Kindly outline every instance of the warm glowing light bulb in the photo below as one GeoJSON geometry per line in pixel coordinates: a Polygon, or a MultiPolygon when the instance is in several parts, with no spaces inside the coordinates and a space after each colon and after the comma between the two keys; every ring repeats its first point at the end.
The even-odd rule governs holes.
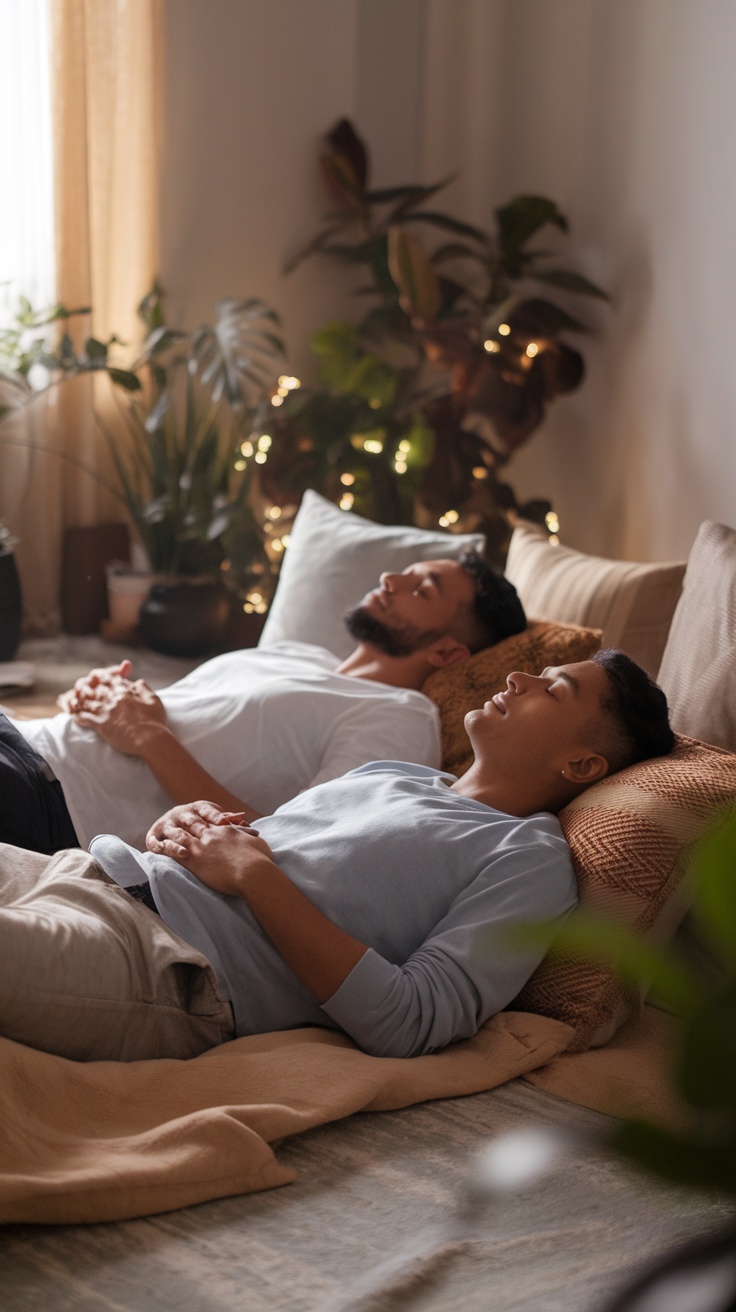
{"type": "Polygon", "coordinates": [[[549,538],[549,543],[554,546],[559,545],[560,541],[559,536],[555,534],[551,534],[549,538]]]}
{"type": "Polygon", "coordinates": [[[344,510],[350,510],[354,503],[354,496],[350,493],[346,493],[342,495],[339,503],[339,507],[344,510]]]}
{"type": "Polygon", "coordinates": [[[411,442],[407,439],[402,439],[398,445],[398,449],[400,452],[407,453],[411,450],[411,442]]]}
{"type": "Polygon", "coordinates": [[[486,479],[488,475],[488,471],[486,467],[482,465],[473,468],[472,473],[474,478],[478,480],[486,479]]]}
{"type": "Polygon", "coordinates": [[[267,456],[266,452],[262,451],[258,451],[255,456],[255,463],[261,465],[265,464],[267,460],[267,456]]]}
{"type": "Polygon", "coordinates": [[[258,449],[261,451],[268,451],[272,444],[272,439],[270,435],[266,433],[261,435],[258,440],[258,449]]]}
{"type": "Polygon", "coordinates": [[[276,538],[272,543],[273,550],[278,553],[282,553],[284,549],[282,540],[280,538],[276,538]]]}
{"type": "Polygon", "coordinates": [[[407,466],[406,462],[402,460],[396,459],[394,468],[397,473],[402,474],[407,471],[407,466]]]}
{"type": "Polygon", "coordinates": [[[258,614],[264,614],[267,609],[267,605],[264,601],[255,606],[255,612],[258,614]]]}
{"type": "Polygon", "coordinates": [[[453,524],[457,522],[459,518],[459,512],[453,509],[449,509],[451,510],[446,511],[444,516],[449,524],[453,524]]]}
{"type": "Polygon", "coordinates": [[[530,342],[526,349],[526,355],[530,358],[534,358],[538,354],[539,350],[538,344],[534,342],[530,342]]]}
{"type": "Polygon", "coordinates": [[[277,505],[273,505],[267,510],[267,514],[270,519],[275,520],[281,517],[282,511],[281,507],[277,505]]]}
{"type": "Polygon", "coordinates": [[[353,485],[355,482],[355,477],[351,472],[346,472],[340,475],[340,481],[343,485],[348,487],[353,485]]]}
{"type": "Polygon", "coordinates": [[[289,388],[285,386],[277,388],[277,395],[281,397],[282,399],[289,395],[289,388]]]}
{"type": "Polygon", "coordinates": [[[281,539],[284,549],[288,549],[290,542],[290,534],[284,534],[281,539]]]}
{"type": "Polygon", "coordinates": [[[255,608],[251,603],[245,602],[243,605],[243,612],[250,614],[254,612],[255,608]]]}
{"type": "Polygon", "coordinates": [[[271,397],[271,403],[273,407],[277,407],[282,406],[284,398],[282,395],[277,394],[271,397]]]}
{"type": "Polygon", "coordinates": [[[552,535],[559,532],[560,525],[558,516],[556,512],[550,511],[545,516],[545,524],[548,530],[552,535]]]}
{"type": "Polygon", "coordinates": [[[226,572],[231,568],[231,562],[228,560],[223,560],[220,564],[221,571],[226,572]]]}
{"type": "Polygon", "coordinates": [[[243,459],[239,459],[234,462],[234,469],[240,472],[246,469],[246,461],[243,459]]]}
{"type": "Polygon", "coordinates": [[[254,451],[253,443],[248,439],[241,444],[241,453],[244,457],[248,458],[252,456],[254,451]]]}
{"type": "Polygon", "coordinates": [[[486,339],[483,344],[485,350],[489,353],[498,353],[500,350],[500,345],[495,339],[486,339]]]}
{"type": "Polygon", "coordinates": [[[499,325],[498,330],[499,335],[504,336],[509,336],[511,333],[511,326],[507,323],[503,323],[499,325]]]}
{"type": "Polygon", "coordinates": [[[383,442],[378,439],[367,438],[364,443],[364,449],[367,453],[374,454],[380,454],[383,450],[383,442]]]}
{"type": "Polygon", "coordinates": [[[247,594],[247,600],[255,605],[259,603],[264,599],[262,593],[256,590],[254,590],[247,594]]]}
{"type": "Polygon", "coordinates": [[[439,518],[438,522],[440,526],[445,527],[449,527],[450,522],[446,515],[444,515],[439,518]]]}

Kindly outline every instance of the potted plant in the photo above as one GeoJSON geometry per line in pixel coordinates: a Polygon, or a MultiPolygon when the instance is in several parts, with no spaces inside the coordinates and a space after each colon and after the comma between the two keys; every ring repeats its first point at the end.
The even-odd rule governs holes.
{"type": "Polygon", "coordinates": [[[148,331],[142,353],[131,370],[138,384],[127,389],[121,408],[129,439],[125,450],[108,435],[121,492],[156,579],[141,609],[141,624],[149,646],[173,654],[201,654],[219,641],[230,618],[229,595],[243,596],[269,567],[261,529],[251,507],[253,467],[244,456],[258,406],[275,388],[285,361],[277,315],[259,300],[225,300],[217,306],[215,322],[187,332],[172,328],[164,320],[161,289],[156,284],[138,309],[148,331]]]}
{"type": "Polygon", "coordinates": [[[332,205],[325,227],[288,263],[287,272],[308,257],[325,256],[362,275],[355,292],[368,306],[357,325],[335,322],[317,333],[312,343],[321,365],[321,385],[276,397],[275,435],[268,482],[273,495],[312,485],[342,504],[377,518],[483,530],[495,555],[502,560],[510,532],[508,511],[542,521],[552,508],[545,500],[519,505],[512,489],[500,476],[513,454],[541,423],[548,402],[580,385],[584,370],[583,357],[564,337],[586,331],[584,323],[547,294],[607,300],[607,294],[584,276],[561,265],[535,242],[542,230],[567,232],[567,220],[551,199],[522,194],[497,210],[495,230],[489,233],[435,208],[433,199],[449,182],[372,189],[367,149],[351,124],[343,119],[327,136],[320,164],[332,205]]]}
{"type": "MultiPolygon", "coordinates": [[[[273,391],[285,358],[276,314],[259,300],[227,300],[217,305],[215,322],[185,333],[164,322],[161,288],[156,284],[138,308],[147,332],[142,352],[129,370],[110,363],[110,351],[116,342],[88,338],[78,353],[66,331],[53,350],[46,344],[47,325],[75,313],[60,306],[38,315],[23,301],[20,313],[44,333],[21,346],[20,336],[8,345],[0,372],[0,420],[64,379],[85,372],[103,371],[110,377],[126,437],[95,412],[109,447],[118,482],[111,484],[98,472],[62,452],[57,453],[107,487],[124,505],[136,529],[151,569],[153,585],[141,617],[146,638],[155,649],[178,655],[201,655],[217,644],[231,616],[230,595],[241,597],[268,567],[262,532],[250,506],[253,473],[242,451],[262,399],[273,391]]],[[[25,438],[5,435],[3,441],[33,447],[41,446],[25,438]]]]}

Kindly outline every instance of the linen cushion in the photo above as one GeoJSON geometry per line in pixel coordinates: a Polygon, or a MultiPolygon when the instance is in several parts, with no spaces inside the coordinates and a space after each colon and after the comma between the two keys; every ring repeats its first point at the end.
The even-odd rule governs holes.
{"type": "Polygon", "coordinates": [[[526,630],[451,666],[433,672],[425,681],[421,690],[439,706],[442,738],[443,768],[459,776],[463,774],[472,762],[473,754],[463,722],[468,711],[481,706],[495,693],[506,688],[506,677],[511,671],[520,670],[539,675],[546,666],[571,663],[588,659],[600,646],[600,631],[573,625],[558,624],[547,621],[530,621],[526,630]]]}
{"type": "Polygon", "coordinates": [[[688,560],[683,592],[676,609],[658,676],[659,681],[668,698],[673,728],[680,733],[693,735],[736,752],[736,530],[708,521],[701,525],[688,560]]]}
{"type": "MultiPolygon", "coordinates": [[[[662,939],[673,932],[687,905],[683,881],[694,846],[724,810],[736,804],[736,755],[691,738],[679,736],[673,754],[641,763],[602,780],[563,809],[559,818],[570,847],[578,881],[581,907],[610,915],[638,930],[662,939]]],[[[636,1003],[610,969],[596,963],[550,955],[537,970],[511,1005],[514,1010],[529,1010],[564,1021],[576,1029],[571,1052],[607,1042],[636,1003]]]]}
{"type": "Polygon", "coordinates": [[[655,677],[662,657],[672,616],[680,594],[685,563],[646,564],[608,560],[550,543],[548,535],[536,525],[521,523],[513,532],[505,570],[506,575],[516,587],[527,615],[602,629],[602,646],[621,648],[655,677]]]}
{"type": "Polygon", "coordinates": [[[481,534],[463,535],[427,531],[409,526],[383,526],[341,509],[312,490],[306,490],[294,522],[274,598],[258,646],[268,646],[282,640],[298,640],[322,646],[344,659],[356,646],[344,627],[343,615],[377,584],[382,571],[399,572],[418,560],[458,557],[466,548],[484,549],[484,538],[481,534]]]}

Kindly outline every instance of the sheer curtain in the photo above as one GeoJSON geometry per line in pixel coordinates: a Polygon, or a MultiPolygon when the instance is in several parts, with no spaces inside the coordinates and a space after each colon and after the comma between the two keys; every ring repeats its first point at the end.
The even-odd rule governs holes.
{"type": "MultiPolygon", "coordinates": [[[[71,307],[92,306],[92,314],[71,322],[74,335],[105,338],[114,332],[134,351],[141,335],[135,308],[155,277],[158,258],[158,173],[162,0],[0,0],[0,5],[23,11],[38,6],[49,26],[45,52],[39,39],[32,50],[39,63],[50,56],[50,116],[53,151],[53,207],[54,214],[56,278],[51,297],[71,307]]],[[[18,553],[29,628],[48,633],[57,627],[62,528],[122,517],[121,508],[95,481],[56,457],[37,454],[25,462],[23,495],[17,494],[13,526],[23,539],[18,553]]],[[[109,455],[93,417],[92,379],[83,378],[62,386],[30,421],[35,430],[42,422],[44,442],[109,475],[109,455]]],[[[109,407],[102,380],[95,380],[97,409],[109,407]]],[[[25,458],[3,454],[4,465],[14,457],[16,470],[25,458]]],[[[20,60],[20,45],[9,56],[20,60]]]]}

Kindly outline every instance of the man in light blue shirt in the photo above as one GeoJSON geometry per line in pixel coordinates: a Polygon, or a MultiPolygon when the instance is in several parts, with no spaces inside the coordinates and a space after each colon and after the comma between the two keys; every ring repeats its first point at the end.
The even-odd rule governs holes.
{"type": "MultiPolygon", "coordinates": [[[[510,950],[508,926],[566,914],[577,897],[569,852],[554,814],[578,793],[613,770],[673,748],[664,694],[622,653],[603,653],[592,661],[547,670],[539,677],[513,672],[504,691],[465,718],[475,762],[462,778],[399,762],[377,762],[307,791],[253,826],[205,801],[169,811],[150,831],[145,855],[106,835],[90,845],[96,866],[84,871],[84,902],[64,868],[61,882],[44,871],[37,917],[27,916],[24,939],[2,933],[6,912],[0,912],[0,961],[14,960],[0,969],[0,1033],[74,1057],[188,1056],[228,1037],[308,1024],[338,1027],[375,1055],[414,1056],[472,1035],[487,1018],[510,1002],[538,964],[540,953],[510,950]],[[48,1008],[59,1018],[53,1035],[48,1008]]],[[[30,912],[35,896],[29,889],[23,905],[30,912]]]]}

